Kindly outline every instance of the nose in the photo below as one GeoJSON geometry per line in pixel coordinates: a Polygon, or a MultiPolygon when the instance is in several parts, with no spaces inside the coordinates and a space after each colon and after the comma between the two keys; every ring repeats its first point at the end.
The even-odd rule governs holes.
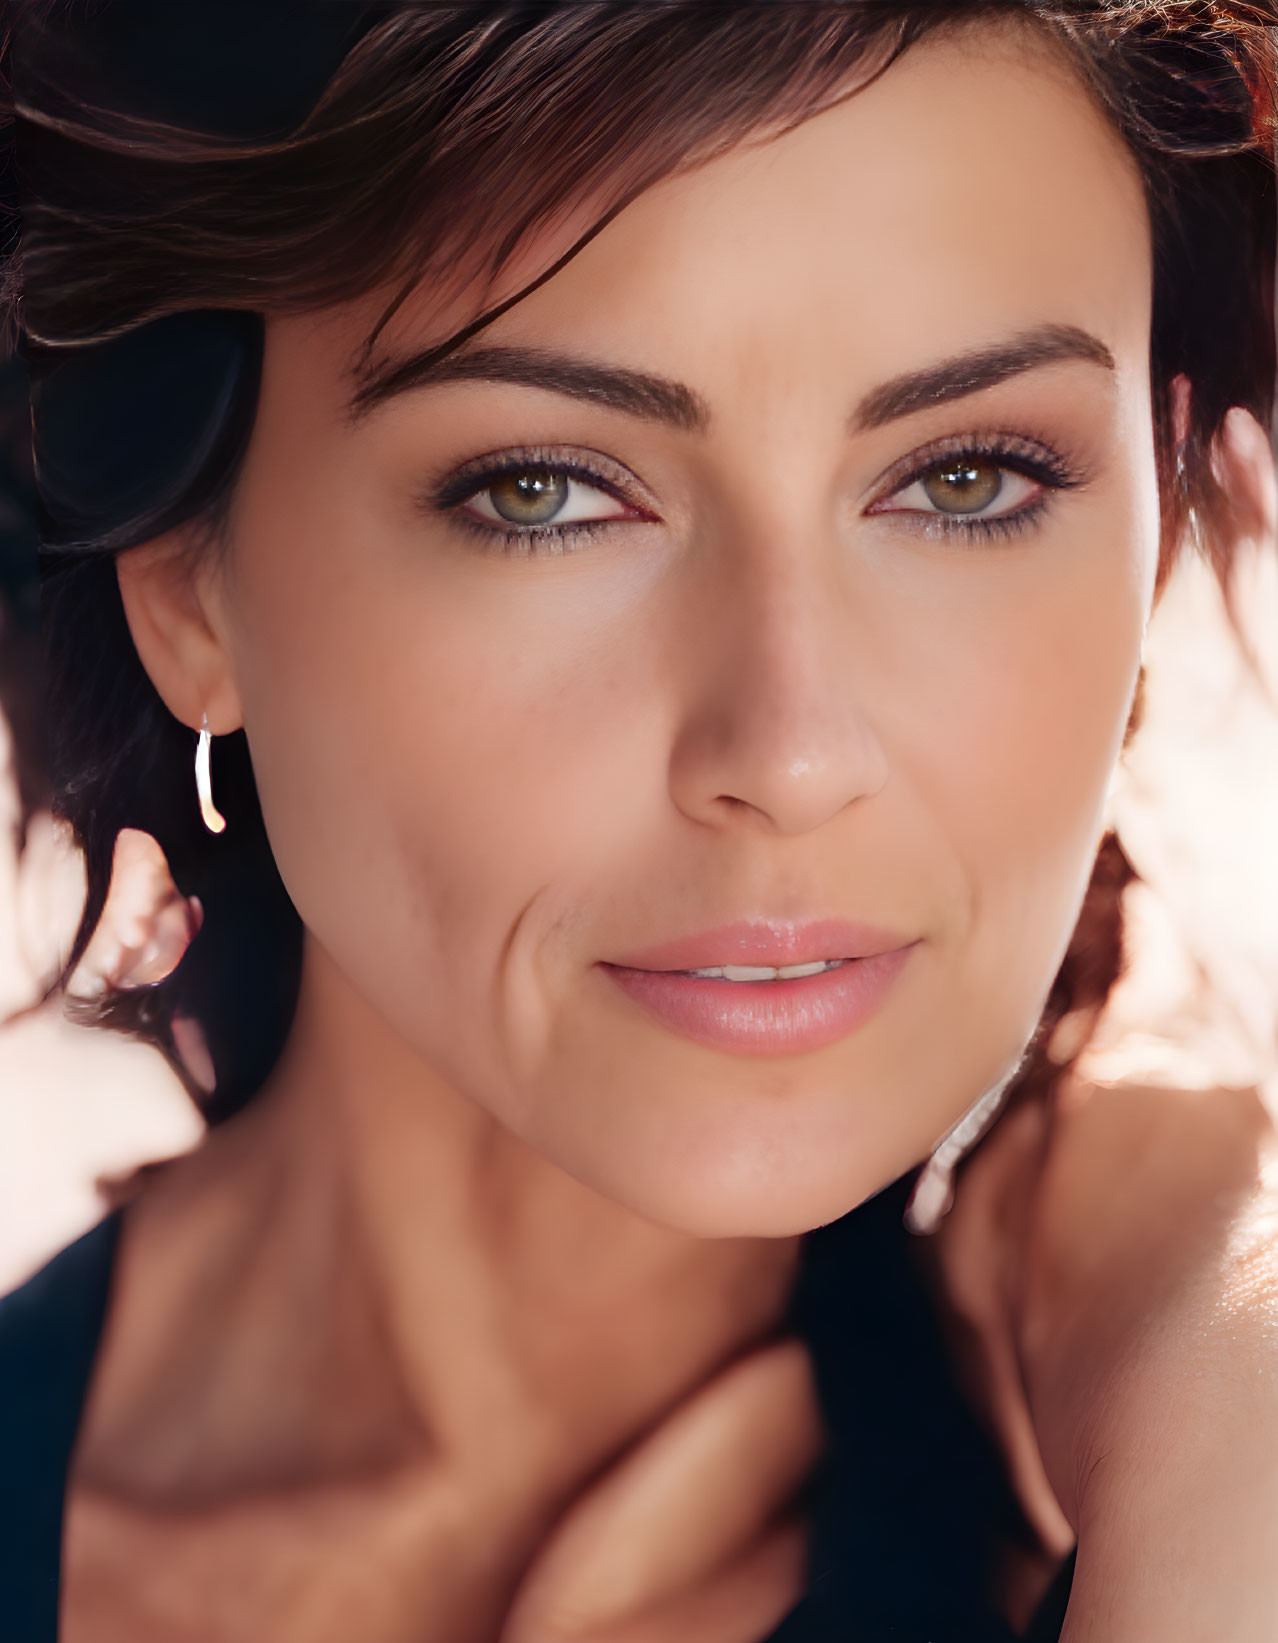
{"type": "Polygon", "coordinates": [[[725,550],[721,569],[703,586],[691,682],[671,755],[669,779],[672,798],[683,814],[705,825],[748,824],[783,836],[815,830],[854,802],[879,792],[888,777],[887,756],[866,710],[864,669],[858,665],[854,595],[838,575],[837,550],[808,541],[765,547],[758,552],[725,550]]]}

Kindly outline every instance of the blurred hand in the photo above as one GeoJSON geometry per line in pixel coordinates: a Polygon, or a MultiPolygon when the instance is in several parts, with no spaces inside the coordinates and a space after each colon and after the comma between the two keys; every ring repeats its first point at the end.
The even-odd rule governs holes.
{"type": "MultiPolygon", "coordinates": [[[[203,922],[203,909],[197,897],[184,898],[174,884],[166,857],[156,839],[141,830],[126,828],[118,834],[114,849],[110,887],[99,923],[66,988],[72,998],[96,998],[107,992],[150,986],[164,980],[177,966],[203,922]]],[[[190,1077],[199,1088],[210,1091],[216,1077],[200,1025],[190,1017],[176,1016],[172,1023],[175,1047],[190,1077]]]]}
{"type": "Polygon", "coordinates": [[[163,850],[150,834],[127,827],[116,838],[109,891],[100,921],[68,987],[73,996],[93,997],[108,990],[148,985],[164,979],[174,969],[202,923],[203,911],[197,898],[184,899],[173,882],[163,850]]]}
{"type": "Polygon", "coordinates": [[[523,1578],[500,1643],[761,1643],[802,1596],[805,1572],[805,1529],[792,1510],[796,1495],[821,1454],[823,1434],[806,1348],[792,1339],[762,1349],[735,1363],[684,1403],[574,1503],[523,1578]]]}

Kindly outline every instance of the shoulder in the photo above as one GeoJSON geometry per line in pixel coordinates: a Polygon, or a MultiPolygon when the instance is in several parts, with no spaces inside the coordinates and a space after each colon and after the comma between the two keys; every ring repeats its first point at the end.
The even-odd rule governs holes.
{"type": "Polygon", "coordinates": [[[56,1636],[56,1607],[63,1496],[67,1471],[106,1309],[119,1217],[113,1213],[56,1256],[21,1287],[0,1299],[0,1608],[11,1643],[41,1643],[56,1636]]]}

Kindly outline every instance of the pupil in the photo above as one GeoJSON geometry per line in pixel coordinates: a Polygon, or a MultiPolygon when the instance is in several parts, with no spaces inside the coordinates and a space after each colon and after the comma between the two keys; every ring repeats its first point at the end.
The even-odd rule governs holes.
{"type": "Polygon", "coordinates": [[[953,513],[972,513],[987,507],[998,495],[1002,488],[1002,473],[998,466],[987,462],[960,459],[949,461],[933,469],[923,480],[924,489],[930,500],[938,509],[953,513]]]}
{"type": "Polygon", "coordinates": [[[569,481],[565,476],[548,468],[538,467],[513,472],[495,481],[488,490],[494,510],[504,519],[515,524],[531,525],[543,523],[553,518],[567,500],[569,481]]]}

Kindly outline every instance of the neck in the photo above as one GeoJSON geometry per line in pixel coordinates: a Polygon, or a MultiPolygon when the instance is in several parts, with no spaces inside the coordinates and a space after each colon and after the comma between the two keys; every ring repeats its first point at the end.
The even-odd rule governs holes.
{"type": "MultiPolygon", "coordinates": [[[[157,1192],[149,1219],[172,1223],[150,1237],[152,1276],[132,1286],[169,1320],[166,1340],[184,1340],[203,1393],[216,1380],[224,1408],[200,1411],[200,1430],[222,1433],[217,1471],[226,1484],[270,1482],[260,1473],[353,1473],[425,1453],[466,1465],[497,1453],[506,1479],[522,1474],[529,1490],[557,1496],[590,1474],[723,1364],[774,1330],[785,1309],[797,1262],[797,1240],[702,1239],[655,1225],[575,1181],[437,1076],[348,986],[319,951],[309,949],[293,1033],[271,1080],[247,1112],[221,1130],[157,1192]],[[266,1386],[275,1388],[271,1441],[263,1444],[251,1406],[266,1386]],[[172,1310],[187,1298],[201,1310],[199,1327],[176,1329],[172,1310]],[[209,1276],[193,1287],[181,1250],[199,1250],[209,1276]],[[280,1383],[290,1386],[291,1432],[280,1429],[280,1383]]],[[[172,1359],[150,1367],[169,1386],[182,1375],[172,1359]]],[[[142,1259],[147,1218],[139,1204],[134,1239],[142,1259]]],[[[179,1398],[174,1416],[190,1423],[190,1404],[179,1398]]],[[[147,1429],[157,1429],[153,1387],[147,1429]]]]}

